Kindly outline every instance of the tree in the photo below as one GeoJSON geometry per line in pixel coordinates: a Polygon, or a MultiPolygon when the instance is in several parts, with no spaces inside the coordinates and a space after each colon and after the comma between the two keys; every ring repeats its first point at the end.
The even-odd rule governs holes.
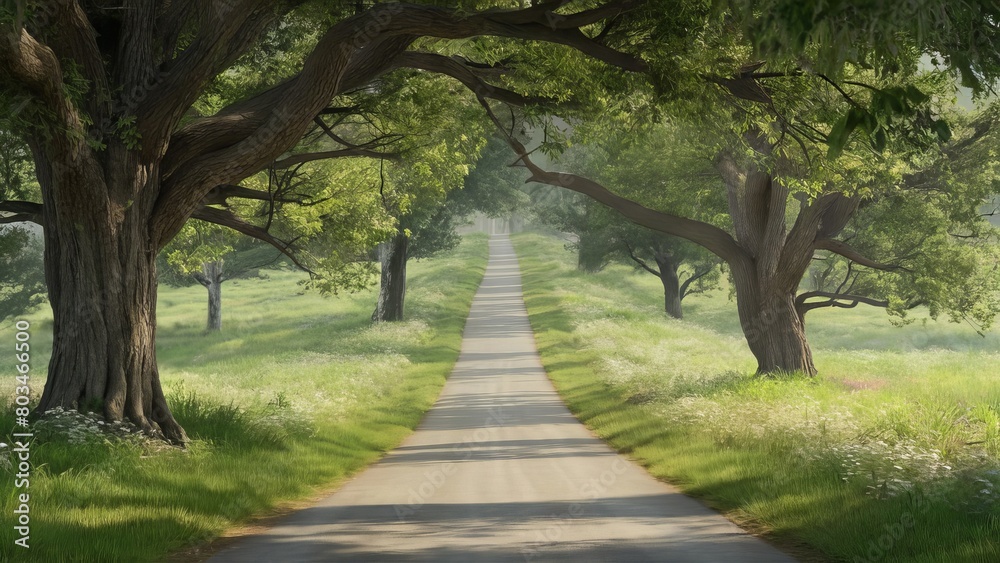
{"type": "MultiPolygon", "coordinates": [[[[535,181],[568,188],[608,205],[638,224],[692,241],[724,260],[731,271],[741,323],[760,373],[783,371],[815,372],[803,319],[808,308],[866,302],[851,293],[797,298],[799,284],[817,252],[832,253],[897,280],[909,277],[911,282],[886,284],[917,289],[933,315],[945,310],[957,318],[972,316],[985,325],[995,315],[996,268],[990,257],[948,237],[937,237],[939,244],[919,249],[926,259],[919,270],[889,256],[873,258],[862,253],[845,231],[859,212],[881,198],[898,197],[924,201],[922,221],[935,222],[934,232],[981,231],[981,220],[973,214],[985,197],[983,180],[966,189],[955,179],[961,152],[995,145],[987,134],[995,121],[985,116],[968,128],[954,132],[940,116],[950,95],[939,90],[951,82],[937,74],[912,75],[920,52],[933,52],[961,71],[965,63],[976,72],[960,74],[982,86],[1000,75],[1000,52],[986,50],[963,54],[950,41],[953,35],[969,35],[967,28],[921,33],[927,14],[907,20],[889,18],[848,30],[893,27],[894,33],[866,35],[843,47],[823,41],[843,16],[854,21],[863,14],[840,3],[844,12],[814,12],[775,0],[788,11],[831,20],[807,21],[802,32],[795,26],[772,29],[759,42],[773,47],[766,37],[794,38],[792,54],[782,47],[773,69],[763,67],[731,24],[741,20],[739,11],[695,40],[705,47],[701,56],[692,58],[679,109],[667,109],[675,120],[705,101],[719,100],[712,111],[695,111],[705,125],[724,136],[707,144],[726,188],[732,231],[684,214],[665,212],[636,192],[630,197],[581,175],[550,172],[533,162],[522,141],[511,133],[507,138],[535,181]],[[943,272],[977,272],[973,277],[945,276],[957,284],[941,283],[943,272]],[[987,289],[970,292],[970,279],[988,281],[987,289]],[[924,92],[937,88],[943,95],[932,97],[924,92]],[[928,178],[928,168],[945,172],[928,178]],[[823,297],[826,301],[806,303],[810,297],[823,297]],[[960,297],[973,294],[984,301],[960,297]]],[[[939,8],[987,37],[996,37],[997,9],[962,3],[939,8]]],[[[767,21],[769,10],[744,13],[748,29],[758,29],[757,16],[767,21]]],[[[988,179],[992,170],[977,162],[967,172],[988,179]]],[[[898,312],[903,301],[895,295],[885,304],[898,312]]],[[[511,130],[493,111],[494,120],[500,130],[511,130]]],[[[884,17],[886,5],[877,2],[873,10],[884,17]]]]}
{"type": "MultiPolygon", "coordinates": [[[[986,193],[961,190],[961,184],[946,176],[929,186],[914,183],[924,176],[914,171],[892,182],[845,171],[839,182],[827,181],[814,195],[794,190],[789,178],[768,173],[752,160],[723,151],[718,157],[719,175],[725,180],[733,226],[733,234],[708,223],[646,207],[613,192],[593,180],[581,176],[548,172],[532,164],[521,144],[513,141],[536,181],[567,187],[607,204],[639,224],[692,241],[709,250],[727,263],[733,279],[741,322],[750,347],[758,361],[758,372],[792,371],[815,372],[804,328],[804,313],[818,306],[841,306],[851,303],[879,304],[898,311],[904,308],[900,296],[876,303],[851,293],[797,295],[798,287],[816,252],[827,251],[897,281],[880,283],[884,291],[907,287],[921,295],[915,303],[931,304],[931,315],[946,310],[956,318],[972,316],[985,327],[996,312],[995,293],[998,288],[995,263],[986,255],[969,252],[974,248],[946,233],[983,230],[981,220],[967,212],[977,209],[986,193]],[[911,215],[908,223],[894,222],[894,228],[920,232],[932,224],[935,243],[908,235],[909,250],[924,258],[916,263],[912,254],[883,254],[874,259],[865,254],[846,229],[861,218],[858,213],[873,206],[881,198],[917,201],[908,207],[921,214],[911,215]],[[942,213],[942,206],[963,208],[965,213],[942,213]],[[925,200],[929,193],[940,194],[943,201],[925,200]],[[819,297],[825,301],[807,301],[819,297]]],[[[961,135],[941,150],[988,141],[961,135]]],[[[751,138],[754,149],[765,156],[774,139],[751,138]]],[[[878,226],[889,229],[889,237],[903,238],[885,222],[878,226]]],[[[957,162],[949,161],[946,166],[951,171],[957,162]]],[[[982,167],[971,167],[982,174],[982,167]]]]}
{"type": "Polygon", "coordinates": [[[225,281],[257,277],[261,268],[275,264],[283,255],[271,247],[253,239],[239,236],[227,229],[206,222],[190,222],[164,251],[166,267],[160,269],[162,278],[166,273],[167,283],[179,286],[190,285],[192,281],[205,287],[208,294],[206,331],[222,331],[222,285],[225,281]]]}
{"type": "Polygon", "coordinates": [[[381,112],[385,116],[380,122],[380,130],[388,132],[406,131],[407,135],[398,148],[399,161],[387,163],[386,178],[380,190],[386,212],[396,218],[397,226],[388,239],[379,244],[377,251],[380,264],[380,288],[377,303],[372,315],[372,322],[390,322],[403,320],[406,290],[406,266],[415,251],[427,255],[456,243],[447,226],[450,220],[444,209],[448,194],[459,185],[467,174],[481,147],[480,138],[485,135],[486,124],[481,113],[461,94],[462,85],[415,70],[413,76],[405,77],[404,86],[382,101],[390,110],[381,112]],[[411,247],[413,238],[419,238],[424,242],[411,247]]]}
{"type": "Polygon", "coordinates": [[[811,271],[812,289],[797,295],[796,306],[801,316],[814,309],[824,307],[852,308],[860,304],[886,308],[894,322],[906,323],[909,310],[926,305],[932,318],[946,313],[954,321],[965,321],[981,334],[997,311],[997,272],[1000,267],[1000,230],[988,222],[989,211],[978,208],[974,203],[989,198],[997,190],[1000,164],[994,156],[1000,137],[994,129],[997,123],[994,108],[970,125],[968,116],[955,116],[950,120],[964,140],[950,146],[936,161],[905,177],[906,191],[880,190],[865,198],[845,228],[842,238],[849,239],[860,255],[887,257],[883,261],[893,265],[890,270],[865,268],[849,257],[827,251],[821,252],[811,271]]]}
{"type": "MultiPolygon", "coordinates": [[[[482,9],[489,4],[468,1],[450,9],[424,4],[353,4],[296,0],[128,1],[114,10],[99,2],[76,0],[21,3],[0,12],[0,106],[18,108],[13,130],[30,145],[41,194],[40,201],[3,200],[0,210],[33,215],[44,225],[46,277],[54,319],[54,339],[48,377],[37,412],[59,407],[101,411],[108,420],[129,419],[148,433],[182,444],[187,438],[171,414],[160,384],[155,356],[156,255],[195,217],[285,246],[219,203],[249,194],[233,188],[292,149],[339,95],[369,87],[395,68],[421,68],[467,80],[496,70],[434,51],[449,49],[449,41],[419,41],[423,36],[448,40],[488,36],[555,43],[629,70],[644,70],[645,63],[579,31],[611,20],[636,6],[636,2],[589,3],[581,8],[545,3],[519,9],[482,9]],[[295,19],[314,31],[312,45],[303,59],[294,58],[293,72],[262,84],[260,89],[205,116],[191,110],[215,79],[242,58],[274,58],[266,34],[295,19]]],[[[495,85],[480,95],[503,99],[514,93],[495,85]]],[[[347,147],[344,151],[362,152],[366,147],[347,147]]]]}
{"type": "MultiPolygon", "coordinates": [[[[572,147],[558,158],[557,162],[598,180],[616,192],[641,191],[646,194],[646,202],[655,197],[657,209],[690,216],[724,227],[728,223],[718,178],[712,169],[712,161],[688,132],[678,127],[661,127],[653,130],[638,143],[623,143],[613,137],[606,143],[572,147]]],[[[556,202],[552,205],[536,205],[541,215],[563,230],[577,235],[578,265],[585,271],[597,271],[611,261],[632,263],[641,270],[657,276],[664,288],[664,312],[675,318],[683,318],[681,302],[685,296],[708,289],[719,279],[718,258],[698,246],[679,238],[663,234],[629,222],[617,212],[606,208],[588,197],[574,203],[556,202]]]]}
{"type": "MultiPolygon", "coordinates": [[[[309,273],[311,277],[306,284],[330,295],[342,290],[353,291],[367,287],[374,272],[367,259],[367,249],[390,231],[391,219],[384,212],[380,199],[374,189],[374,179],[358,171],[366,165],[358,162],[352,164],[319,159],[282,169],[270,168],[243,183],[271,196],[267,201],[234,202],[228,206],[231,211],[238,204],[238,214],[249,219],[263,231],[274,235],[276,239],[293,241],[296,249],[293,265],[309,273]],[[345,170],[350,172],[349,178],[343,177],[345,170]]],[[[224,281],[258,275],[260,268],[277,263],[283,254],[263,242],[210,222],[195,220],[187,224],[164,251],[166,264],[186,281],[192,279],[204,286],[208,292],[208,310],[207,331],[221,331],[221,292],[224,281]]]]}
{"type": "MultiPolygon", "coordinates": [[[[599,231],[598,239],[606,241],[601,250],[609,257],[619,262],[630,261],[640,270],[656,276],[663,286],[664,312],[671,317],[679,319],[683,318],[682,302],[685,297],[708,290],[715,286],[720,278],[719,260],[701,248],[686,241],[645,228],[623,220],[619,216],[605,217],[605,222],[596,226],[599,231]]],[[[608,215],[607,210],[603,207],[603,214],[608,215]]]]}
{"type": "Polygon", "coordinates": [[[381,274],[379,298],[372,316],[373,322],[403,321],[406,287],[406,266],[409,259],[427,258],[457,246],[461,238],[455,230],[462,220],[477,211],[492,217],[510,216],[524,203],[526,196],[517,188],[522,176],[502,159],[509,156],[505,143],[497,137],[492,137],[476,160],[474,167],[462,180],[462,187],[446,191],[443,201],[428,198],[422,199],[400,216],[398,230],[391,239],[379,246],[381,274]]]}

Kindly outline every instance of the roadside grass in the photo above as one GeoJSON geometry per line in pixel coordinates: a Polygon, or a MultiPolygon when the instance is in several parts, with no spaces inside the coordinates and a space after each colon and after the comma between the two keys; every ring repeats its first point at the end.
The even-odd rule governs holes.
{"type": "MultiPolygon", "coordinates": [[[[195,548],[187,554],[197,559],[197,546],[249,521],[329,488],[380,457],[410,433],[436,398],[459,353],[463,325],[486,264],[486,235],[469,235],[453,253],[409,265],[407,322],[374,326],[369,321],[376,297],[374,290],[328,299],[300,291],[298,272],[270,271],[269,279],[229,281],[223,288],[223,332],[205,335],[206,295],[201,286],[178,289],[162,287],[159,300],[158,357],[164,387],[172,410],[193,441],[185,451],[134,440],[107,440],[96,423],[79,415],[35,422],[36,440],[31,444],[30,517],[30,549],[14,547],[14,530],[7,524],[0,531],[0,561],[129,562],[164,560],[171,551],[195,548]]],[[[51,338],[51,322],[41,313],[32,316],[33,393],[41,393],[51,338]]],[[[9,448],[0,455],[0,508],[7,523],[17,505],[9,448]]],[[[5,381],[0,382],[0,394],[8,405],[13,398],[13,344],[0,361],[5,381]]],[[[0,414],[1,440],[11,445],[15,416],[7,405],[0,414]]],[[[12,326],[3,326],[0,342],[14,343],[12,326]]]]}
{"type": "Polygon", "coordinates": [[[602,438],[645,465],[652,474],[717,508],[738,523],[808,561],[1000,562],[1000,336],[995,331],[982,338],[968,327],[944,321],[917,322],[900,328],[891,326],[881,310],[813,311],[806,322],[820,376],[811,380],[797,375],[763,378],[752,375],[756,365],[745,344],[727,290],[685,299],[685,321],[671,320],[662,313],[662,289],[654,277],[617,265],[593,276],[576,271],[574,256],[552,237],[529,233],[513,236],[523,273],[527,306],[544,366],[572,411],[602,438]]]}

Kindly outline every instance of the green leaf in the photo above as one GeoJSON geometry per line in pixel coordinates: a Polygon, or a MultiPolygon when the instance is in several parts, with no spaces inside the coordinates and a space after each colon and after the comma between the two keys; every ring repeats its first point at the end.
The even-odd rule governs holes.
{"type": "Polygon", "coordinates": [[[887,142],[887,136],[884,128],[878,128],[874,133],[871,140],[872,147],[878,152],[882,152],[886,148],[887,142]]]}
{"type": "Polygon", "coordinates": [[[949,124],[943,119],[939,119],[932,122],[932,128],[941,142],[948,142],[951,138],[952,134],[949,124]]]}
{"type": "Polygon", "coordinates": [[[829,147],[827,156],[829,160],[834,160],[840,156],[846,144],[849,133],[847,131],[847,124],[848,116],[845,115],[834,124],[828,136],[827,141],[829,147]]]}
{"type": "Polygon", "coordinates": [[[846,115],[836,122],[829,135],[827,141],[829,147],[827,156],[829,160],[834,160],[840,156],[847,144],[851,135],[858,125],[865,121],[865,117],[868,113],[858,108],[852,108],[846,115]]]}
{"type": "Polygon", "coordinates": [[[930,97],[914,85],[911,84],[906,86],[905,91],[906,97],[915,105],[920,105],[930,100],[930,97]]]}

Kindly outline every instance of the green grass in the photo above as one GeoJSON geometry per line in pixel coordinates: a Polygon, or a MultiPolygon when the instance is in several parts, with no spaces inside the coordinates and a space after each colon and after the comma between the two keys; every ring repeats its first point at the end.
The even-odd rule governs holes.
{"type": "Polygon", "coordinates": [[[532,233],[513,237],[523,270],[527,305],[543,363],[573,412],[604,439],[644,464],[652,473],[724,512],[733,520],[809,561],[1000,562],[1000,338],[995,331],[983,339],[967,326],[935,320],[894,328],[879,309],[813,311],[806,320],[820,377],[809,379],[798,376],[765,379],[752,375],[756,365],[745,344],[728,290],[685,299],[685,321],[670,320],[661,311],[662,291],[656,278],[619,265],[592,276],[576,271],[574,257],[557,240],[532,233]]]}
{"type": "MultiPolygon", "coordinates": [[[[31,549],[14,548],[12,527],[0,529],[0,560],[51,562],[161,561],[168,553],[213,539],[228,529],[329,488],[382,455],[408,435],[434,401],[458,355],[463,325],[486,264],[486,236],[472,235],[452,254],[411,264],[407,302],[409,322],[371,327],[369,319],[376,300],[374,290],[328,300],[299,290],[297,272],[272,272],[269,279],[229,281],[223,288],[223,333],[205,335],[206,294],[201,286],[180,289],[160,288],[158,352],[163,384],[174,413],[193,441],[186,451],[125,442],[105,443],[100,437],[77,444],[42,437],[31,446],[31,549]]],[[[51,324],[41,312],[32,318],[33,390],[40,394],[51,336],[51,324]]],[[[0,459],[3,478],[0,509],[7,516],[15,509],[12,471],[3,467],[6,455],[0,459]]],[[[13,426],[12,412],[5,408],[0,423],[5,435],[13,426]]],[[[12,375],[0,381],[2,397],[13,396],[12,375]]],[[[11,374],[13,351],[0,358],[2,373],[11,374]]],[[[13,343],[13,332],[9,324],[0,331],[0,342],[13,343]]]]}

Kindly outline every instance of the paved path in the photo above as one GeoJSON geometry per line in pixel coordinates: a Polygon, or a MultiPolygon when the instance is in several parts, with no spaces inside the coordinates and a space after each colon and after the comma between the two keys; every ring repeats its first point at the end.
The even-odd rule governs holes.
{"type": "Polygon", "coordinates": [[[489,267],[469,315],[459,360],[438,401],[415,432],[401,446],[315,506],[295,513],[266,533],[241,540],[212,558],[211,562],[399,561],[470,562],[502,561],[735,562],[792,562],[791,558],[747,534],[721,516],[655,479],[598,440],[569,413],[555,392],[539,362],[523,302],[518,263],[508,238],[492,237],[489,267]]]}

